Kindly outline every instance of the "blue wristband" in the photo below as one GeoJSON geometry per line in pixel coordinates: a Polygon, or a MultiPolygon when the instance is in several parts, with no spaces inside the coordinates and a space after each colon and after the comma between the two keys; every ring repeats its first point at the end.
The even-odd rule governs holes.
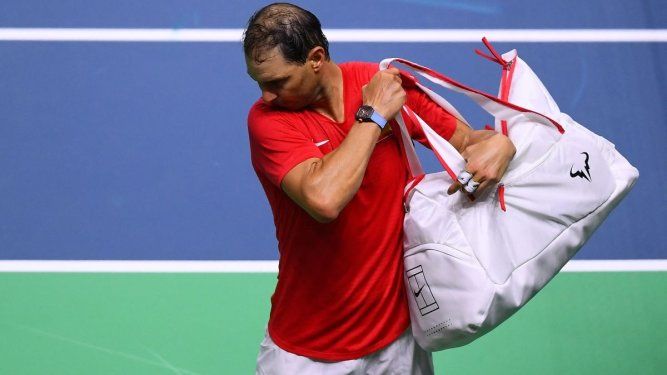
{"type": "Polygon", "coordinates": [[[373,111],[373,113],[370,118],[373,122],[374,122],[383,130],[387,122],[387,120],[383,117],[376,111],[373,111]]]}

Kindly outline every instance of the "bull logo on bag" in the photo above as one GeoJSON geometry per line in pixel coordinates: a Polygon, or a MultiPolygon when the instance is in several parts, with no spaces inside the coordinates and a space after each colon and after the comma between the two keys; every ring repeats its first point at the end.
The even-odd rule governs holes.
{"type": "Polygon", "coordinates": [[[588,180],[590,183],[591,181],[590,167],[588,163],[589,159],[589,155],[587,152],[583,152],[580,154],[585,155],[585,159],[583,163],[583,167],[577,166],[577,168],[576,172],[574,172],[575,168],[575,165],[573,164],[570,171],[570,177],[574,178],[577,177],[588,180]]]}

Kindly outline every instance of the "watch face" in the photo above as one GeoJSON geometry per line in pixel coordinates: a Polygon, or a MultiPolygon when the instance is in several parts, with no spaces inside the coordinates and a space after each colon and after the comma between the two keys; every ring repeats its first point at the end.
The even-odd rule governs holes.
{"type": "Polygon", "coordinates": [[[370,119],[373,113],[373,108],[369,106],[361,106],[358,111],[356,117],[360,119],[364,119],[365,120],[370,119]]]}

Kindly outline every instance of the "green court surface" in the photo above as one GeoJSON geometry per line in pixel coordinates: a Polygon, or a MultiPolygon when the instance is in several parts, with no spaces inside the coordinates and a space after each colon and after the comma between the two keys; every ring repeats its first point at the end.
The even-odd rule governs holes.
{"type": "MultiPolygon", "coordinates": [[[[0,374],[252,374],[259,343],[263,335],[269,308],[269,301],[276,279],[275,274],[184,274],[0,273],[0,374]]],[[[562,273],[523,309],[502,326],[468,346],[435,354],[436,374],[667,374],[667,272],[639,273],[562,273]]]]}

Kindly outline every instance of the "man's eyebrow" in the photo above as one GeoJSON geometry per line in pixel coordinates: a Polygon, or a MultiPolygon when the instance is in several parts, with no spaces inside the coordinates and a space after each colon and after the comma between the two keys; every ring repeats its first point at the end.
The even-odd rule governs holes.
{"type": "Polygon", "coordinates": [[[287,75],[269,78],[269,79],[261,81],[257,79],[251,74],[249,70],[245,71],[249,77],[259,83],[264,84],[268,84],[277,83],[284,80],[288,79],[291,75],[287,75]]]}
{"type": "Polygon", "coordinates": [[[265,84],[277,83],[284,80],[285,80],[289,78],[289,76],[278,76],[280,77],[271,78],[262,82],[265,84]]]}

